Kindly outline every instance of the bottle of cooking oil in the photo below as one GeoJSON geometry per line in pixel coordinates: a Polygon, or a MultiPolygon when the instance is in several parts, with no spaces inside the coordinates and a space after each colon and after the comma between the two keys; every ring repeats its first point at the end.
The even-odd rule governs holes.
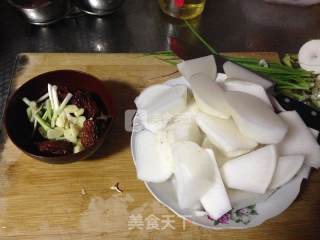
{"type": "Polygon", "coordinates": [[[194,18],[198,16],[203,12],[206,0],[159,0],[160,7],[164,13],[165,13],[173,17],[183,19],[189,19],[194,18]]]}

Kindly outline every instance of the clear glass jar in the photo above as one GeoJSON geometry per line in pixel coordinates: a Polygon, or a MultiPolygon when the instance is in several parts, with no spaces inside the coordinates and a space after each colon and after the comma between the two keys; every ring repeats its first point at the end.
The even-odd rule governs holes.
{"type": "Polygon", "coordinates": [[[204,9],[206,0],[159,0],[159,5],[163,12],[173,17],[181,19],[191,19],[201,15],[204,9]]]}

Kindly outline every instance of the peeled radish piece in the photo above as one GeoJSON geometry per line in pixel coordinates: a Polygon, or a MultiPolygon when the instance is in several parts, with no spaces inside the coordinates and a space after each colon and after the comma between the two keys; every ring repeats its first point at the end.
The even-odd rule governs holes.
{"type": "Polygon", "coordinates": [[[166,128],[166,130],[168,137],[169,142],[174,143],[174,142],[185,141],[190,141],[194,142],[198,144],[201,144],[203,138],[199,128],[198,127],[194,119],[190,118],[185,118],[187,119],[183,119],[177,120],[171,124],[166,128]]]}
{"type": "Polygon", "coordinates": [[[171,87],[166,85],[160,84],[155,84],[157,85],[153,85],[143,90],[139,96],[134,101],[138,109],[142,109],[150,107],[154,102],[158,100],[161,95],[166,93],[171,87]]]}
{"type": "Polygon", "coordinates": [[[311,40],[307,42],[301,47],[299,52],[298,55],[298,60],[301,67],[302,68],[308,71],[312,71],[317,74],[319,74],[320,72],[320,40],[316,39],[318,40],[311,40]]]}
{"type": "Polygon", "coordinates": [[[236,91],[246,93],[254,96],[261,99],[264,102],[269,106],[272,107],[272,105],[267,94],[266,93],[265,89],[262,86],[252,82],[244,81],[233,79],[229,79],[224,83],[226,91],[236,91]]]}
{"type": "Polygon", "coordinates": [[[263,194],[256,193],[245,191],[233,189],[228,189],[227,192],[230,199],[231,204],[234,209],[241,209],[264,201],[269,197],[270,197],[273,192],[273,191],[270,190],[263,194]]]}
{"type": "Polygon", "coordinates": [[[277,153],[276,149],[274,145],[269,145],[264,147],[229,161],[224,164],[220,169],[222,177],[226,185],[230,188],[232,188],[252,192],[263,194],[267,189],[270,184],[277,165],[277,153]]]}
{"type": "Polygon", "coordinates": [[[213,183],[214,179],[214,165],[211,158],[207,151],[203,150],[198,144],[191,142],[188,141],[176,143],[172,145],[172,152],[173,158],[176,164],[174,173],[175,173],[177,193],[177,197],[179,205],[182,209],[189,209],[196,205],[200,198],[209,190],[213,183]]]}
{"type": "Polygon", "coordinates": [[[296,111],[286,111],[288,112],[283,112],[278,115],[289,125],[289,130],[287,134],[282,142],[278,144],[279,155],[305,155],[305,164],[312,167],[316,168],[320,168],[320,148],[316,140],[310,131],[296,111]]]}
{"type": "Polygon", "coordinates": [[[213,183],[211,186],[209,190],[206,194],[202,196],[200,200],[205,210],[209,215],[211,217],[214,219],[218,219],[226,213],[232,209],[228,195],[220,174],[220,172],[212,150],[207,150],[214,165],[214,173],[213,171],[214,179],[213,183]]]}
{"type": "Polygon", "coordinates": [[[248,94],[237,92],[226,92],[226,97],[229,103],[232,115],[233,118],[241,133],[253,139],[259,143],[266,144],[276,144],[280,142],[284,137],[288,129],[287,125],[285,123],[278,115],[274,113],[272,109],[259,99],[255,97],[248,94]]]}
{"type": "Polygon", "coordinates": [[[207,76],[210,80],[215,80],[217,75],[217,69],[215,60],[212,54],[208,56],[199,58],[185,61],[177,65],[177,67],[180,72],[187,80],[191,78],[192,75],[196,74],[201,73],[207,76]]]}
{"type": "Polygon", "coordinates": [[[155,134],[157,145],[157,149],[159,153],[160,162],[161,161],[162,161],[166,167],[172,171],[173,172],[175,167],[175,163],[172,156],[172,151],[171,144],[172,144],[169,140],[166,132],[164,131],[160,131],[156,133],[155,134]]]}
{"type": "Polygon", "coordinates": [[[289,156],[284,156],[279,158],[277,164],[276,170],[273,177],[272,181],[269,187],[271,189],[275,189],[283,185],[293,178],[301,168],[303,164],[304,160],[304,156],[300,155],[291,155],[289,156]]]}
{"type": "Polygon", "coordinates": [[[218,83],[214,82],[207,76],[203,74],[196,74],[191,77],[188,81],[190,83],[193,94],[198,105],[201,111],[213,116],[226,119],[231,116],[229,110],[228,105],[225,98],[224,90],[220,87],[218,83]]]}
{"type": "Polygon", "coordinates": [[[219,167],[221,166],[228,161],[232,159],[232,158],[226,156],[215,146],[211,143],[207,137],[203,140],[201,147],[206,149],[210,149],[214,152],[215,158],[219,167]]]}
{"type": "Polygon", "coordinates": [[[242,135],[234,123],[232,119],[228,119],[228,120],[212,117],[203,113],[199,113],[196,118],[197,124],[206,135],[211,143],[217,147],[220,150],[227,156],[232,157],[241,155],[248,152],[257,146],[257,142],[249,138],[242,135]]]}
{"type": "Polygon", "coordinates": [[[267,89],[273,86],[273,83],[254,73],[236,64],[229,61],[225,63],[224,62],[223,68],[228,78],[233,78],[246,81],[252,82],[262,86],[265,89],[267,89]]]}
{"type": "Polygon", "coordinates": [[[146,104],[146,108],[138,109],[138,113],[143,125],[146,129],[151,131],[156,132],[166,127],[167,124],[174,115],[184,111],[187,105],[187,86],[176,86],[172,87],[160,95],[155,99],[153,99],[152,104],[146,104]]]}
{"type": "Polygon", "coordinates": [[[185,111],[179,114],[176,114],[170,121],[168,125],[165,129],[164,131],[167,135],[167,139],[170,144],[181,141],[190,141],[198,143],[196,144],[201,144],[203,140],[203,135],[199,128],[198,127],[195,120],[195,117],[199,110],[196,104],[193,99],[189,98],[187,107],[185,111]]]}
{"type": "Polygon", "coordinates": [[[159,142],[154,134],[145,130],[140,132],[136,136],[135,143],[136,147],[135,148],[136,152],[135,156],[136,156],[135,160],[137,172],[137,176],[139,180],[150,182],[164,182],[170,177],[172,173],[172,169],[170,169],[166,163],[166,159],[163,157],[161,157],[162,151],[160,151],[161,147],[158,146],[162,144],[159,142]]]}

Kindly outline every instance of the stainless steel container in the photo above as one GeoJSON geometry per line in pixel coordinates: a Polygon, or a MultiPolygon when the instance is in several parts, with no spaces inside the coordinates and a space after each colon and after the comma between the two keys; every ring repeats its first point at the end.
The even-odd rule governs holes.
{"type": "Polygon", "coordinates": [[[40,25],[48,25],[56,22],[62,19],[69,13],[70,7],[70,2],[67,0],[8,0],[9,3],[21,11],[22,13],[27,19],[31,24],[40,25]]]}
{"type": "Polygon", "coordinates": [[[110,14],[114,12],[119,9],[124,1],[125,0],[74,0],[74,4],[82,11],[93,15],[102,16],[110,14]]]}

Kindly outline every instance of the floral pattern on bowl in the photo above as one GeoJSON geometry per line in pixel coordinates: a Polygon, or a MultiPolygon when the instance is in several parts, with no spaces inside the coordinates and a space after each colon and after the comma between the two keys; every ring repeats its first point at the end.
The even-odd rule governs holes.
{"type": "Polygon", "coordinates": [[[254,215],[258,215],[258,213],[255,208],[256,205],[252,205],[245,208],[239,209],[237,210],[233,209],[227,213],[217,220],[212,219],[209,215],[208,218],[208,219],[212,221],[215,226],[219,225],[220,224],[230,224],[231,220],[232,221],[236,223],[242,223],[245,225],[247,225],[251,220],[251,216],[254,215]]]}

